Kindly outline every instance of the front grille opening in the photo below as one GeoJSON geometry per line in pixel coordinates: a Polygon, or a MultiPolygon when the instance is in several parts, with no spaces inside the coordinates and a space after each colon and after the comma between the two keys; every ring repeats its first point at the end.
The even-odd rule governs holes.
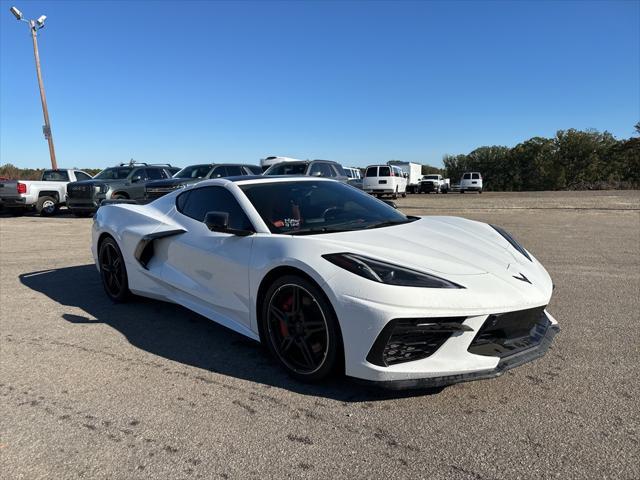
{"type": "Polygon", "coordinates": [[[367,357],[367,361],[375,365],[386,366],[427,358],[438,350],[458,329],[457,329],[467,317],[449,317],[445,318],[430,318],[396,319],[392,320],[386,325],[378,336],[367,357]]]}
{"type": "Polygon", "coordinates": [[[530,309],[500,314],[490,315],[484,323],[467,350],[471,353],[486,356],[505,357],[538,345],[546,333],[550,323],[543,306],[530,309]]]}

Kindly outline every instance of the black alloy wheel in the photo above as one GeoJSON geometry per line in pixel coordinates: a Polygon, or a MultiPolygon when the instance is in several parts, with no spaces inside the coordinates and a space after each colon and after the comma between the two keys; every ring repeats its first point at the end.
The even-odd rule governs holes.
{"type": "Polygon", "coordinates": [[[263,303],[261,319],[262,323],[262,332],[270,351],[293,377],[305,381],[318,381],[327,377],[337,369],[342,357],[342,344],[338,326],[333,310],[318,287],[303,278],[292,275],[279,278],[268,290],[263,303]]]}
{"type": "Polygon", "coordinates": [[[99,260],[100,270],[103,286],[108,296],[115,302],[123,302],[127,300],[130,294],[128,286],[128,278],[124,261],[121,252],[113,238],[107,237],[101,244],[99,250],[99,260]]]}

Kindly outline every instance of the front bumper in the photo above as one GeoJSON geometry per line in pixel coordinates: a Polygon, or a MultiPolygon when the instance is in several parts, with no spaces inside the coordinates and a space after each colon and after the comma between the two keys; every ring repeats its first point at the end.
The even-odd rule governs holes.
{"type": "Polygon", "coordinates": [[[73,198],[67,197],[67,206],[70,210],[85,211],[90,211],[95,212],[104,198],[73,198]]]}
{"type": "Polygon", "coordinates": [[[374,381],[359,380],[360,382],[374,384],[379,387],[395,390],[406,389],[437,388],[463,382],[494,378],[501,376],[506,371],[537,359],[545,355],[549,349],[555,336],[560,330],[559,326],[556,324],[550,325],[540,343],[532,347],[501,359],[495,368],[488,370],[456,374],[425,378],[404,380],[374,381]]]}
{"type": "Polygon", "coordinates": [[[431,182],[424,182],[420,184],[420,191],[423,192],[428,193],[437,191],[438,189],[437,185],[431,182]]]}

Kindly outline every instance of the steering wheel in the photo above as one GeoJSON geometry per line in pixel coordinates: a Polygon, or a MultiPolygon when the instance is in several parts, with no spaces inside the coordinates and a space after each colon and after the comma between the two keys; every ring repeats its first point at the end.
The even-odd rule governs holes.
{"type": "Polygon", "coordinates": [[[344,209],[339,207],[328,207],[323,213],[323,217],[325,220],[330,219],[334,219],[345,213],[344,209]]]}

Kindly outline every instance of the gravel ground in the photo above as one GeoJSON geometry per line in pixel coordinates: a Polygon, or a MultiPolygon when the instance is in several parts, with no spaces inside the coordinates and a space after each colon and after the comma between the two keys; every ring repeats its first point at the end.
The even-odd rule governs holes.
{"type": "Polygon", "coordinates": [[[640,192],[593,192],[415,195],[397,202],[409,214],[459,215],[505,226],[535,254],[553,276],[557,288],[549,308],[563,328],[547,356],[496,379],[459,384],[437,391],[387,392],[340,378],[322,386],[300,385],[285,376],[257,345],[178,306],[145,300],[115,306],[105,298],[89,253],[91,221],[62,214],[54,218],[0,217],[0,479],[66,478],[114,479],[233,478],[440,478],[471,479],[558,478],[563,479],[640,478],[639,428],[640,192]]]}

